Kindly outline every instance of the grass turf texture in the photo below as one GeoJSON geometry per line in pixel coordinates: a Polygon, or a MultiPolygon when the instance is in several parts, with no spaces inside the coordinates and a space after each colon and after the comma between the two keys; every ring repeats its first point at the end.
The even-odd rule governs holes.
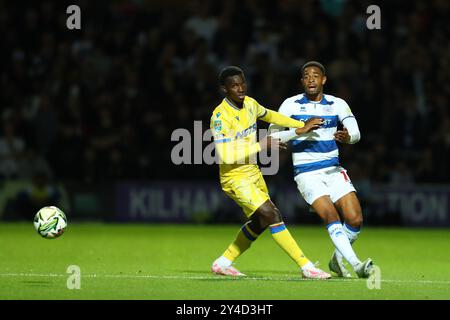
{"type": "MultiPolygon", "coordinates": [[[[138,225],[100,224],[70,224],[62,238],[51,240],[43,239],[34,231],[32,223],[20,224],[7,223],[0,225],[0,299],[175,299],[179,300],[200,299],[433,299],[450,299],[450,230],[376,228],[366,227],[354,247],[360,258],[372,257],[374,261],[381,269],[381,288],[369,290],[364,279],[302,280],[296,266],[275,243],[268,232],[264,233],[238,261],[236,266],[250,277],[243,279],[234,279],[212,275],[210,271],[211,262],[221,254],[233,238],[240,226],[138,225]],[[81,290],[69,290],[66,285],[69,275],[66,271],[69,265],[78,265],[81,270],[81,290]]],[[[320,261],[320,266],[326,270],[333,247],[324,227],[287,227],[312,261],[320,261]]]]}

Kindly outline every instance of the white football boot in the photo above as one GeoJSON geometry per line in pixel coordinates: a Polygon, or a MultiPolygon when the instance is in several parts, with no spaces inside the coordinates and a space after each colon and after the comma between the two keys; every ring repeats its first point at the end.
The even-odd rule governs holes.
{"type": "Polygon", "coordinates": [[[338,277],[349,278],[351,278],[351,275],[349,271],[345,267],[343,259],[338,259],[336,253],[333,253],[333,255],[328,265],[330,270],[331,271],[337,274],[338,277]]]}
{"type": "Polygon", "coordinates": [[[212,273],[219,275],[224,275],[228,276],[239,277],[246,276],[246,275],[242,273],[234,267],[232,265],[228,266],[224,266],[217,263],[217,260],[213,262],[211,269],[212,273]]]}
{"type": "Polygon", "coordinates": [[[369,258],[367,259],[356,266],[354,268],[355,273],[356,273],[359,278],[368,278],[371,274],[373,271],[373,261],[369,258]]]}
{"type": "Polygon", "coordinates": [[[316,267],[316,266],[312,266],[307,268],[301,269],[302,276],[303,278],[312,279],[330,279],[331,277],[331,275],[316,267]]]}

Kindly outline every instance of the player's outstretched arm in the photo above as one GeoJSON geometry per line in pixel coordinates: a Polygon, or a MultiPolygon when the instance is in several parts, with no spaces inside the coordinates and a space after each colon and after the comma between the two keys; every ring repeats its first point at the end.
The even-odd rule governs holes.
{"type": "Polygon", "coordinates": [[[311,118],[306,121],[304,126],[301,128],[292,129],[288,130],[282,130],[285,129],[277,125],[271,125],[269,128],[270,135],[274,138],[279,139],[283,144],[293,139],[295,139],[304,134],[317,129],[323,124],[323,119],[319,118],[311,118]]]}
{"type": "Polygon", "coordinates": [[[269,134],[272,138],[281,140],[280,141],[280,142],[285,143],[289,141],[298,137],[297,133],[294,131],[297,129],[282,130],[284,129],[283,127],[281,131],[279,130],[270,130],[270,127],[269,130],[269,134]]]}
{"type": "Polygon", "coordinates": [[[305,123],[303,121],[299,121],[286,116],[278,112],[268,109],[266,109],[267,112],[260,119],[266,122],[277,125],[284,128],[300,128],[304,127],[305,123]]]}
{"type": "Polygon", "coordinates": [[[295,129],[291,129],[285,130],[286,128],[275,124],[271,124],[268,129],[268,133],[272,138],[281,140],[280,141],[280,142],[285,143],[297,137],[297,134],[295,133],[295,129]]]}
{"type": "Polygon", "coordinates": [[[314,117],[307,120],[304,127],[295,129],[296,134],[299,135],[305,134],[317,129],[324,124],[324,120],[322,118],[316,117],[314,117]]]}
{"type": "Polygon", "coordinates": [[[262,117],[260,119],[266,122],[274,124],[280,126],[278,127],[297,128],[295,132],[299,135],[306,133],[319,128],[323,123],[323,119],[319,118],[312,118],[305,122],[296,120],[286,116],[278,112],[272,110],[266,109],[267,113],[262,117]]]}

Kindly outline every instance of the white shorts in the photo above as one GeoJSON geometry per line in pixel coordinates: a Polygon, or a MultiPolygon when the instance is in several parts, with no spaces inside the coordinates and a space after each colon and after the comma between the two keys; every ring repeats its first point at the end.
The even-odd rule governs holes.
{"type": "Polygon", "coordinates": [[[334,203],[345,195],[351,192],[356,191],[345,169],[339,166],[337,167],[332,167],[299,174],[294,179],[297,183],[298,190],[307,203],[311,205],[318,198],[325,195],[329,195],[333,203],[334,203]]]}

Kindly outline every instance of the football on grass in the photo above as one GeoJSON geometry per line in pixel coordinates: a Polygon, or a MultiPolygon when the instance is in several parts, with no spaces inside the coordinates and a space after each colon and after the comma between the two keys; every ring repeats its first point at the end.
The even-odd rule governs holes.
{"type": "Polygon", "coordinates": [[[37,232],[43,237],[47,239],[52,239],[57,238],[62,235],[64,231],[67,226],[67,219],[64,212],[60,209],[54,206],[47,206],[40,209],[36,214],[34,218],[34,226],[37,232]]]}

